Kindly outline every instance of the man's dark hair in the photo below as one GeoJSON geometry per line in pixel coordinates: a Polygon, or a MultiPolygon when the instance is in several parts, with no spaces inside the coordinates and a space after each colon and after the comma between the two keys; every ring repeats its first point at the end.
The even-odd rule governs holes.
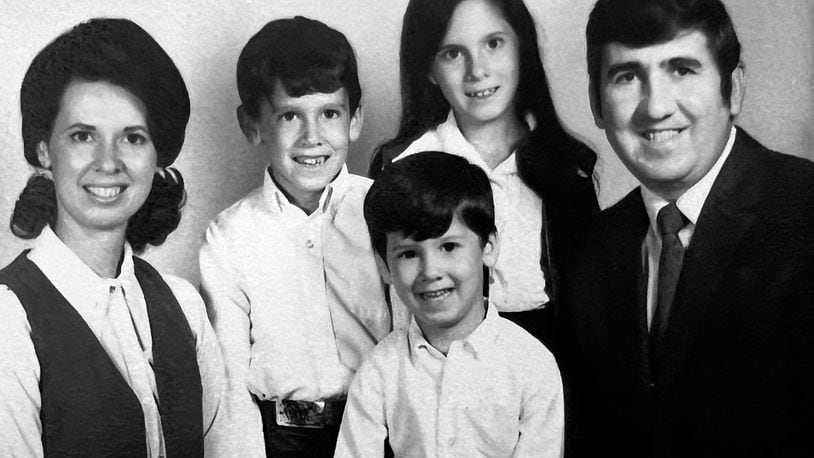
{"type": "Polygon", "coordinates": [[[731,89],[731,75],[740,63],[741,47],[728,12],[720,0],[598,0],[590,14],[586,32],[588,69],[592,94],[597,103],[601,103],[600,92],[602,59],[605,46],[613,42],[618,42],[628,47],[637,48],[666,42],[675,38],[679,33],[690,30],[699,30],[707,37],[709,49],[713,56],[721,77],[721,93],[725,103],[730,104],[731,89]]]}
{"type": "Polygon", "coordinates": [[[433,151],[414,154],[394,162],[383,170],[370,189],[364,203],[364,214],[371,237],[373,247],[382,259],[386,259],[386,241],[388,233],[398,233],[418,241],[440,237],[448,230],[455,215],[481,239],[481,243],[485,245],[490,234],[495,233],[494,206],[490,183],[485,173],[479,168],[460,157],[440,152],[433,151]]]}
{"type": "Polygon", "coordinates": [[[357,62],[352,48],[344,35],[321,22],[298,16],[293,18],[276,20],[268,23],[247,42],[240,55],[237,66],[237,86],[242,105],[246,114],[253,119],[258,119],[260,103],[263,98],[270,98],[278,82],[287,95],[295,97],[316,93],[332,93],[344,87],[347,92],[351,114],[355,113],[361,98],[361,89],[358,79],[357,62]]]}

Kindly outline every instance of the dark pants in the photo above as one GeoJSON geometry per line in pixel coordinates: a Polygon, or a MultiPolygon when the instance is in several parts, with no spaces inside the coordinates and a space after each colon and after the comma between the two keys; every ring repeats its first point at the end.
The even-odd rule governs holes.
{"type": "Polygon", "coordinates": [[[548,347],[550,348],[552,331],[552,314],[553,304],[548,304],[545,308],[519,312],[499,312],[499,315],[513,322],[521,327],[531,334],[548,347]]]}
{"type": "Polygon", "coordinates": [[[311,428],[284,426],[276,425],[276,416],[273,402],[259,402],[261,414],[266,451],[266,456],[290,458],[298,457],[333,458],[340,424],[330,425],[323,428],[311,428]]]}

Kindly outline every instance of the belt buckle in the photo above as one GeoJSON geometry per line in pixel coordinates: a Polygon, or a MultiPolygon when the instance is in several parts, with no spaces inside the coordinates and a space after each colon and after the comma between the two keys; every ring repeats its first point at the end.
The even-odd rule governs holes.
{"type": "Polygon", "coordinates": [[[276,421],[278,425],[320,429],[326,427],[325,402],[321,401],[313,402],[309,401],[289,400],[275,400],[275,405],[276,421]]]}

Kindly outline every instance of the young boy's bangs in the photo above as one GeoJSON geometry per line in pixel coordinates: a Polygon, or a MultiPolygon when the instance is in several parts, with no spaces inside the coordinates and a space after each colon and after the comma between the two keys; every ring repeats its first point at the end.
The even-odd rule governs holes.
{"type": "Polygon", "coordinates": [[[417,241],[421,241],[432,238],[439,238],[448,230],[457,211],[457,207],[453,207],[449,201],[441,202],[426,198],[421,202],[412,202],[412,205],[405,205],[400,208],[399,211],[403,229],[402,234],[406,237],[411,238],[417,241]]]}
{"type": "MultiPolygon", "coordinates": [[[[301,97],[307,95],[318,93],[333,93],[343,88],[344,73],[343,69],[336,66],[329,66],[331,62],[326,62],[327,66],[308,66],[304,64],[300,69],[293,65],[285,74],[280,74],[277,81],[284,92],[291,97],[301,97]]],[[[269,95],[273,90],[273,88],[267,88],[269,95]]]]}
{"type": "Polygon", "coordinates": [[[404,206],[400,211],[404,229],[401,234],[416,241],[422,241],[428,239],[439,238],[445,234],[451,225],[454,217],[457,216],[469,229],[478,234],[483,245],[487,240],[489,231],[488,214],[473,201],[456,202],[450,199],[434,200],[428,199],[414,206],[404,206]],[[486,236],[481,235],[485,232],[486,236]]]}
{"type": "Polygon", "coordinates": [[[440,237],[448,230],[455,215],[485,243],[491,233],[495,232],[494,209],[490,184],[484,172],[460,157],[440,152],[431,151],[418,153],[395,162],[386,168],[373,184],[365,200],[364,212],[375,250],[384,258],[386,254],[386,237],[388,233],[398,233],[418,241],[440,237]]]}

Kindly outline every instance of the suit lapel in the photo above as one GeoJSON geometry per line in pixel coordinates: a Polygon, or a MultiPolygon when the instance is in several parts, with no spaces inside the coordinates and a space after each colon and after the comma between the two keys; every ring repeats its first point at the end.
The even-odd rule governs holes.
{"type": "Polygon", "coordinates": [[[613,344],[615,354],[623,357],[619,361],[624,367],[622,374],[629,374],[643,383],[649,376],[649,371],[647,355],[646,292],[646,274],[643,267],[642,252],[642,245],[649,226],[649,222],[638,187],[613,209],[614,213],[607,219],[609,227],[603,229],[605,249],[601,251],[607,255],[599,266],[594,278],[605,278],[607,283],[603,289],[605,296],[599,300],[611,305],[600,310],[604,316],[599,321],[604,327],[603,333],[610,333],[606,342],[613,344]]]}
{"type": "Polygon", "coordinates": [[[729,270],[734,251],[753,224],[755,215],[754,207],[759,201],[761,184],[755,173],[760,165],[755,165],[757,144],[740,129],[731,153],[721,170],[702,208],[690,245],[687,249],[674,303],[659,360],[659,372],[656,379],[660,381],[658,391],[662,393],[669,388],[686,359],[697,331],[702,326],[704,316],[711,307],[716,307],[715,300],[725,273],[729,270]]]}

